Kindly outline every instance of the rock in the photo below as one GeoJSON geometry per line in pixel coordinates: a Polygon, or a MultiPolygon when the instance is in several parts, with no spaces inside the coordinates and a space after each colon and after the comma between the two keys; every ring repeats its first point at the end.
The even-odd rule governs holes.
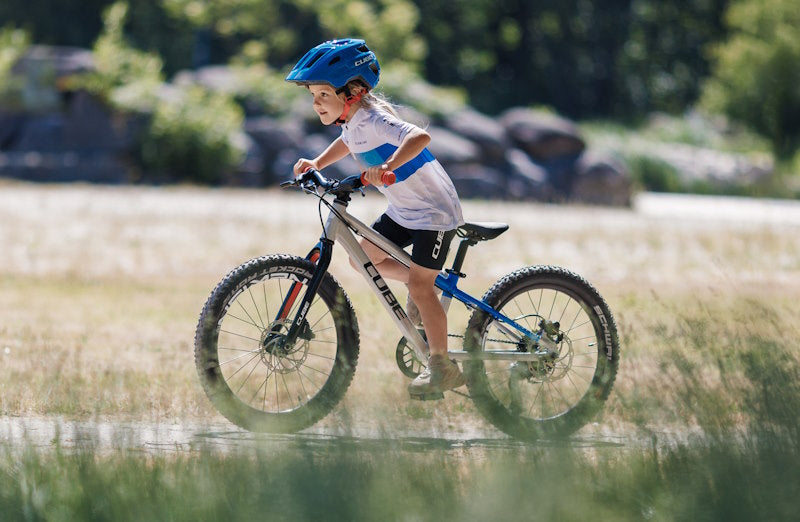
{"type": "Polygon", "coordinates": [[[28,116],[22,124],[17,138],[9,150],[16,151],[25,151],[48,152],[64,151],[63,141],[66,124],[66,118],[64,114],[56,112],[28,116]]]}
{"type": "Polygon", "coordinates": [[[100,152],[81,155],[75,152],[12,151],[0,154],[0,171],[2,175],[29,181],[46,182],[74,182],[79,181],[97,183],[125,183],[129,181],[128,166],[122,159],[109,153],[100,152]]]}
{"type": "Polygon", "coordinates": [[[448,129],[472,141],[479,147],[482,161],[490,163],[502,163],[505,159],[506,151],[509,147],[510,142],[503,127],[498,121],[472,109],[465,109],[448,116],[445,120],[448,129]]]}
{"type": "Polygon", "coordinates": [[[234,69],[226,65],[214,65],[199,68],[193,71],[181,71],[177,73],[174,82],[177,85],[189,85],[198,84],[210,90],[232,94],[240,91],[241,80],[234,69]]]}
{"type": "Polygon", "coordinates": [[[575,175],[572,185],[570,196],[571,200],[583,203],[620,206],[629,206],[631,202],[632,185],[630,176],[626,168],[620,161],[609,155],[586,151],[578,160],[575,165],[575,175]]]}
{"type": "Polygon", "coordinates": [[[541,166],[534,163],[526,153],[519,149],[509,149],[505,155],[508,177],[508,197],[512,199],[534,199],[540,201],[547,201],[553,196],[553,188],[548,179],[548,172],[541,166]]]}
{"type": "Polygon", "coordinates": [[[543,161],[558,157],[569,156],[577,157],[587,147],[580,135],[577,126],[569,120],[541,111],[524,108],[513,108],[503,113],[499,120],[509,136],[514,143],[536,160],[543,161]]]}
{"type": "Polygon", "coordinates": [[[89,50],[80,48],[63,46],[31,45],[12,68],[11,73],[28,76],[41,74],[42,71],[48,71],[53,73],[57,79],[67,76],[88,72],[94,70],[93,53],[89,50]]]}
{"type": "Polygon", "coordinates": [[[508,196],[505,177],[502,172],[496,169],[477,164],[456,164],[447,169],[460,198],[503,199],[508,196]]]}
{"type": "Polygon", "coordinates": [[[299,149],[303,147],[305,139],[302,128],[299,122],[284,120],[277,120],[267,117],[247,118],[244,125],[244,130],[261,148],[266,158],[275,158],[283,150],[288,148],[299,149]]]}
{"type": "Polygon", "coordinates": [[[661,160],[673,166],[679,173],[682,181],[686,186],[690,186],[694,183],[705,182],[718,187],[753,184],[761,180],[771,173],[774,167],[772,159],[767,155],[751,155],[721,151],[684,144],[655,144],[642,151],[642,155],[653,157],[661,160]]]}
{"type": "MultiPolygon", "coordinates": [[[[299,157],[314,158],[326,149],[332,141],[326,134],[312,134],[306,138],[303,148],[291,158],[285,157],[286,172],[280,174],[283,180],[292,175],[292,167],[299,157]]],[[[351,156],[346,156],[332,165],[325,168],[323,173],[326,177],[339,179],[360,173],[361,169],[357,161],[351,156]]]]}
{"type": "Polygon", "coordinates": [[[239,132],[234,138],[237,147],[244,151],[244,156],[239,164],[234,171],[226,176],[225,184],[237,186],[256,187],[272,184],[275,180],[272,179],[272,173],[265,172],[265,166],[266,162],[261,148],[254,139],[244,132],[239,132]]]}
{"type": "Polygon", "coordinates": [[[69,95],[69,101],[65,116],[61,146],[65,150],[83,151],[87,152],[99,150],[121,151],[131,145],[131,137],[124,117],[115,118],[107,106],[85,91],[77,91],[69,95]]]}
{"type": "Polygon", "coordinates": [[[403,105],[395,107],[396,111],[401,119],[416,125],[421,128],[426,129],[430,126],[431,122],[429,117],[415,109],[412,107],[403,105]]]}
{"type": "Polygon", "coordinates": [[[479,162],[480,158],[479,150],[476,144],[469,140],[443,128],[439,127],[430,127],[428,131],[432,138],[428,148],[437,159],[447,170],[449,165],[464,163],[479,162]]]}
{"type": "Polygon", "coordinates": [[[23,112],[8,112],[0,110],[0,150],[5,150],[12,147],[19,137],[19,134],[27,117],[23,112]]]}

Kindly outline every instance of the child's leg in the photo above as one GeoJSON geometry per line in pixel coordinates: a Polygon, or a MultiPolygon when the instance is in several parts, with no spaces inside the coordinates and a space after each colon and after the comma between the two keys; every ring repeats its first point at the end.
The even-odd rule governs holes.
{"type": "Polygon", "coordinates": [[[434,282],[440,270],[430,269],[412,262],[408,275],[408,287],[412,300],[419,310],[429,346],[431,355],[438,354],[445,355],[447,351],[447,317],[434,289],[434,282]]]}
{"type": "MultiPolygon", "coordinates": [[[[362,239],[359,243],[383,278],[399,281],[405,283],[409,283],[409,269],[402,264],[387,255],[384,251],[365,239],[362,239]]],[[[350,258],[350,263],[353,268],[357,268],[352,258],[350,258]]]]}

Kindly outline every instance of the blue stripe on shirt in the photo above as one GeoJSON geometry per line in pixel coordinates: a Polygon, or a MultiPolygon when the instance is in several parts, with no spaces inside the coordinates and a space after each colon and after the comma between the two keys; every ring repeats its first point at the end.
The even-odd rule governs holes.
{"type": "MultiPolygon", "coordinates": [[[[397,150],[396,146],[386,143],[374,149],[365,152],[355,153],[362,166],[378,166],[382,164],[397,150]]],[[[403,181],[413,174],[426,163],[434,161],[434,157],[426,147],[421,153],[394,171],[397,182],[403,181]]]]}

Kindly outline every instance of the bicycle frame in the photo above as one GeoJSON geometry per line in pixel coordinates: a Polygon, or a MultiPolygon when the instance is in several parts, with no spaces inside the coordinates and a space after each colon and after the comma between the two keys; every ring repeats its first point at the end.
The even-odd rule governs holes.
{"type": "MultiPolygon", "coordinates": [[[[426,341],[409,319],[405,311],[361,246],[355,235],[363,237],[384,251],[406,267],[411,267],[411,258],[408,253],[347,212],[348,199],[337,198],[333,203],[320,242],[308,255],[308,259],[316,262],[317,268],[300,305],[285,341],[291,344],[298,336],[307,311],[311,304],[324,274],[330,263],[334,243],[338,242],[348,254],[359,272],[415,352],[420,361],[426,361],[428,349],[426,341]]],[[[446,312],[453,297],[471,309],[479,309],[489,314],[500,330],[517,342],[534,343],[543,338],[540,334],[531,332],[516,321],[502,314],[490,306],[457,288],[457,284],[462,275],[456,270],[451,270],[438,275],[434,284],[442,290],[442,304],[446,312]]],[[[479,358],[484,359],[518,361],[533,361],[541,359],[541,354],[516,350],[481,352],[479,358]]],[[[279,318],[285,317],[297,298],[300,284],[296,284],[289,292],[279,313],[279,318]]],[[[456,360],[474,359],[477,355],[461,350],[448,350],[448,356],[456,360]]]]}

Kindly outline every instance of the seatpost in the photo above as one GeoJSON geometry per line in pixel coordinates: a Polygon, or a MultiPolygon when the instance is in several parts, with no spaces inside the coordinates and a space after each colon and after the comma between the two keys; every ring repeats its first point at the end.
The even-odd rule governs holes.
{"type": "Polygon", "coordinates": [[[465,258],[467,250],[470,246],[474,246],[478,242],[469,237],[465,237],[460,240],[458,249],[452,265],[451,269],[447,270],[448,273],[453,273],[461,277],[466,277],[461,271],[465,258]]]}

